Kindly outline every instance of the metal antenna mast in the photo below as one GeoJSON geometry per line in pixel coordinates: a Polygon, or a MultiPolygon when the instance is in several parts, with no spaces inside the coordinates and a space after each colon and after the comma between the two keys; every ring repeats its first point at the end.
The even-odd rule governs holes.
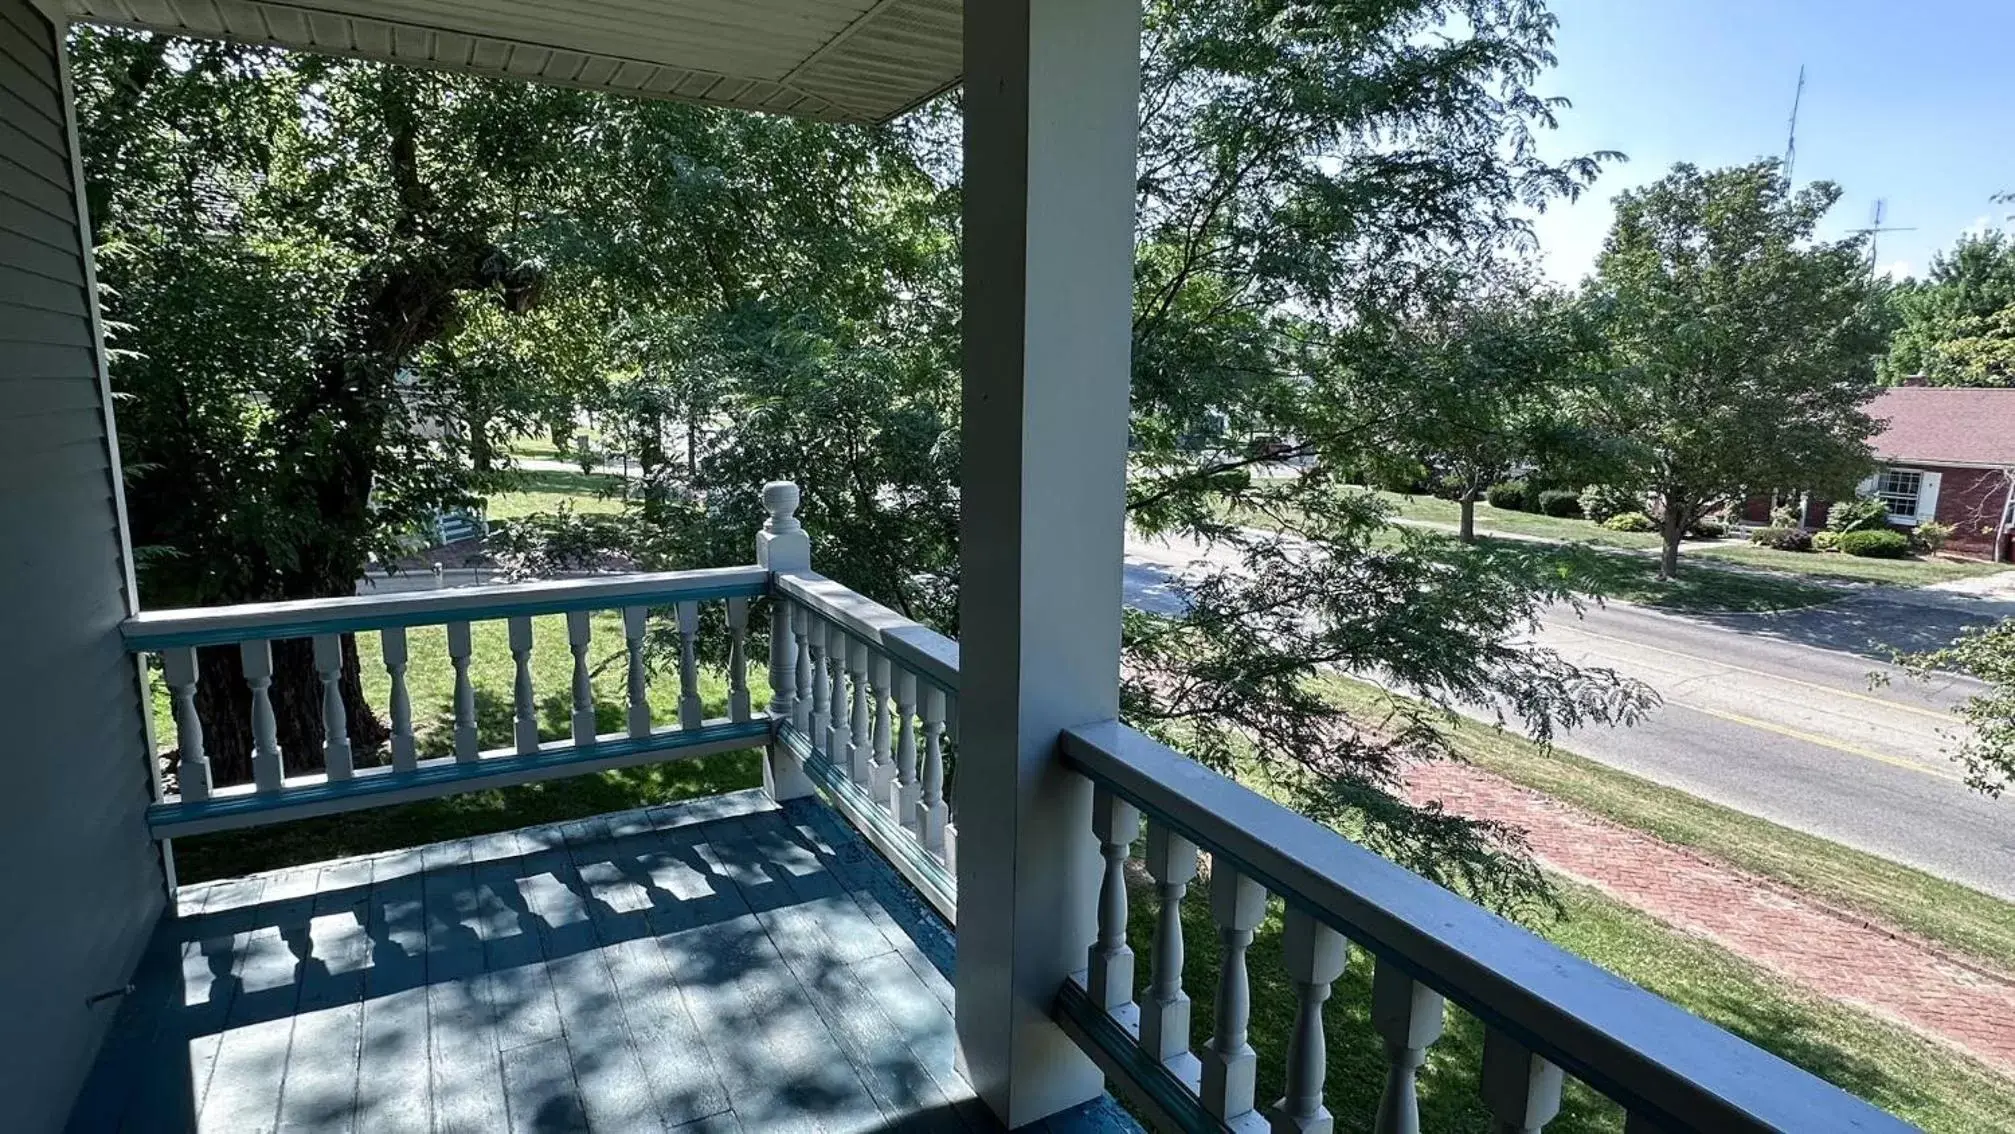
{"type": "Polygon", "coordinates": [[[1806,67],[1801,63],[1798,74],[1793,105],[1790,114],[1786,147],[1783,163],[1783,174],[1788,187],[1793,184],[1796,154],[1796,133],[1803,93],[1806,83],[1806,67]]]}
{"type": "Polygon", "coordinates": [[[1854,230],[1857,234],[1867,234],[1870,238],[1869,269],[1871,277],[1877,269],[1879,237],[1882,233],[1915,231],[1915,226],[1885,227],[1884,222],[1886,218],[1886,200],[1878,198],[1873,204],[1871,212],[1871,224],[1866,228],[1854,230]]]}

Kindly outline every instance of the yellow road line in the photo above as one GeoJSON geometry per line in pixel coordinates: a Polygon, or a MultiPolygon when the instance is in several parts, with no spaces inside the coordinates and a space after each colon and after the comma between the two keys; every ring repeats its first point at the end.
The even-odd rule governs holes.
{"type": "Polygon", "coordinates": [[[1771,732],[1866,759],[1954,782],[1963,782],[1963,778],[1957,774],[1914,761],[1841,742],[1825,736],[1766,721],[1679,701],[1668,700],[1667,703],[1734,723],[1771,732]]]}
{"type": "Polygon", "coordinates": [[[1805,687],[1833,695],[1855,699],[1886,708],[1931,718],[1950,724],[1957,719],[1950,713],[1855,692],[1674,650],[1645,644],[1572,626],[1557,628],[1599,640],[1613,642],[1637,649],[1668,655],[1727,670],[1763,677],[1772,681],[1805,687]]]}

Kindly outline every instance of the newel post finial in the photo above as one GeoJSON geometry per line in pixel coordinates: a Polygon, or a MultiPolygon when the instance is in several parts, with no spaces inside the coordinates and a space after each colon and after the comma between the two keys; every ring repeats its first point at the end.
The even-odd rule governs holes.
{"type": "Polygon", "coordinates": [[[803,530],[795,514],[800,502],[800,490],[796,484],[788,481],[773,481],[765,484],[762,490],[762,500],[769,517],[762,530],[773,535],[793,534],[803,530]]]}
{"type": "Polygon", "coordinates": [[[762,501],[769,516],[757,535],[757,564],[773,571],[807,571],[811,569],[809,536],[795,515],[800,499],[800,490],[796,484],[786,481],[774,481],[765,484],[762,490],[762,501]]]}

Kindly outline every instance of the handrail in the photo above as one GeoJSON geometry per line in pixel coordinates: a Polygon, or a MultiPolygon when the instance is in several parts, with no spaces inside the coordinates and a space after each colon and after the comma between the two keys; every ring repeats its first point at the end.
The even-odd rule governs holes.
{"type": "Polygon", "coordinates": [[[905,668],[948,693],[956,694],[959,688],[959,643],[891,610],[829,578],[812,571],[782,572],[775,573],[776,590],[843,627],[847,632],[883,652],[905,668]]]}
{"type": "Polygon", "coordinates": [[[1516,1040],[1659,1129],[1733,1131],[1905,1131],[1910,1125],[1659,997],[1563,950],[1114,720],[1067,730],[1060,741],[1066,763],[1303,911],[1516,1040]]]}
{"type": "Polygon", "coordinates": [[[521,616],[762,595],[768,590],[769,571],[751,566],[535,582],[498,584],[430,591],[314,599],[145,612],[127,619],[120,627],[128,650],[136,652],[181,647],[232,644],[252,638],[282,639],[459,621],[477,621],[521,616]]]}

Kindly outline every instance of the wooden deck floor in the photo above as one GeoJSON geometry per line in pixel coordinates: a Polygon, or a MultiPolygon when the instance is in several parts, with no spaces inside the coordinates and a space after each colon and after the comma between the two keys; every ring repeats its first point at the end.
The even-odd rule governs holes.
{"type": "MultiPolygon", "coordinates": [[[[997,1128],[954,1067],[950,935],[828,809],[808,800],[778,808],[751,792],[186,888],[180,917],[165,920],[71,1119],[72,1130],[337,1131],[735,1131],[989,1130],[997,1128]]],[[[1132,1129],[1108,1100],[1050,1124],[1059,1131],[1132,1129]]]]}

